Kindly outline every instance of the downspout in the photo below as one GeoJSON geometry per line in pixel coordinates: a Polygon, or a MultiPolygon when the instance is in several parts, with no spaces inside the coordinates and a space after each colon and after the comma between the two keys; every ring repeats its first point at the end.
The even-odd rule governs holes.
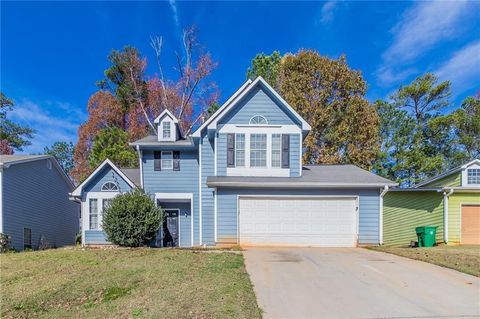
{"type": "Polygon", "coordinates": [[[381,188],[380,199],[379,218],[379,245],[383,245],[383,199],[384,195],[388,192],[389,188],[386,184],[382,190],[381,188]]]}
{"type": "Polygon", "coordinates": [[[448,243],[448,228],[449,230],[448,221],[448,197],[454,193],[454,189],[450,189],[448,192],[444,190],[443,194],[444,198],[444,221],[444,242],[447,243],[448,243]]]}
{"type": "Polygon", "coordinates": [[[136,149],[139,157],[139,161],[140,175],[140,180],[142,190],[144,188],[143,184],[143,167],[142,154],[139,145],[136,145],[136,149]]]}

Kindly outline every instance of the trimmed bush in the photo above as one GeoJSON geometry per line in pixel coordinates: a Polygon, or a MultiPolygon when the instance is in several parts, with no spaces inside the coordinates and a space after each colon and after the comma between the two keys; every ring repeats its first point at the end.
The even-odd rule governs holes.
{"type": "Polygon", "coordinates": [[[148,244],[155,238],[158,231],[163,220],[163,214],[161,209],[155,205],[155,202],[143,190],[135,189],[133,191],[119,195],[113,199],[109,207],[105,210],[103,218],[102,226],[108,241],[121,246],[132,247],[137,247],[148,244]]]}

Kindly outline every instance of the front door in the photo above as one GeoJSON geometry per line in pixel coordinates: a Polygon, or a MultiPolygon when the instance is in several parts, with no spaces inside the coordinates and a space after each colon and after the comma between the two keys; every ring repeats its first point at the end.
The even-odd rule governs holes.
{"type": "Polygon", "coordinates": [[[179,211],[175,209],[170,210],[164,210],[165,217],[163,225],[163,247],[178,247],[178,237],[179,233],[178,228],[178,223],[179,211]]]}

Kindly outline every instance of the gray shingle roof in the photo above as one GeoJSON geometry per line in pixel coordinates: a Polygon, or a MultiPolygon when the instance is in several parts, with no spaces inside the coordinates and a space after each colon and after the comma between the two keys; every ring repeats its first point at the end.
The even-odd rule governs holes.
{"type": "Polygon", "coordinates": [[[12,164],[18,162],[24,162],[52,157],[49,155],[0,155],[0,164],[12,164]]]}
{"type": "Polygon", "coordinates": [[[145,137],[129,144],[132,146],[137,146],[135,145],[144,146],[193,146],[193,141],[189,138],[184,139],[180,139],[176,141],[158,141],[158,137],[154,135],[150,135],[145,137]]]}
{"type": "Polygon", "coordinates": [[[127,177],[131,181],[138,187],[141,187],[140,173],[140,169],[138,168],[120,168],[120,169],[127,177]]]}
{"type": "Polygon", "coordinates": [[[308,165],[303,167],[302,173],[302,177],[260,177],[208,176],[207,181],[208,186],[239,187],[245,187],[249,186],[256,187],[338,187],[355,187],[366,188],[371,187],[396,186],[397,184],[389,180],[362,169],[354,165],[308,165]]]}

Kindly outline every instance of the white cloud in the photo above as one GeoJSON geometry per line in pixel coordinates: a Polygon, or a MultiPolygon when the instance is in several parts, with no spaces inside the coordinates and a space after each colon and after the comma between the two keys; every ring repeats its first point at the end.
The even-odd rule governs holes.
{"type": "Polygon", "coordinates": [[[455,52],[449,60],[444,62],[437,70],[435,73],[443,80],[450,80],[452,83],[453,92],[457,95],[462,93],[467,90],[480,85],[480,41],[476,41],[455,52]]]}
{"type": "Polygon", "coordinates": [[[412,66],[409,65],[432,49],[437,45],[448,40],[465,31],[464,19],[469,12],[469,3],[465,1],[453,1],[449,2],[439,1],[427,1],[416,3],[403,14],[400,20],[392,29],[393,39],[392,44],[386,49],[382,55],[382,63],[377,72],[377,78],[384,84],[389,85],[403,80],[412,74],[412,66]]]}
{"type": "Polygon", "coordinates": [[[178,29],[180,26],[179,18],[176,4],[176,0],[169,0],[169,4],[173,14],[173,18],[176,26],[178,29]]]}
{"type": "Polygon", "coordinates": [[[322,7],[321,12],[320,21],[322,24],[326,24],[332,21],[333,21],[335,8],[337,6],[338,2],[334,1],[327,1],[322,7]]]}
{"type": "Polygon", "coordinates": [[[15,103],[13,111],[8,113],[8,118],[22,125],[27,125],[36,131],[32,140],[32,144],[24,148],[23,153],[42,153],[45,146],[49,146],[57,141],[75,142],[77,139],[77,131],[78,127],[85,119],[86,115],[82,112],[80,108],[74,107],[67,103],[46,101],[47,102],[37,103],[24,99],[15,103]],[[56,110],[56,115],[53,115],[52,112],[47,111],[47,107],[52,110],[56,110]]]}

